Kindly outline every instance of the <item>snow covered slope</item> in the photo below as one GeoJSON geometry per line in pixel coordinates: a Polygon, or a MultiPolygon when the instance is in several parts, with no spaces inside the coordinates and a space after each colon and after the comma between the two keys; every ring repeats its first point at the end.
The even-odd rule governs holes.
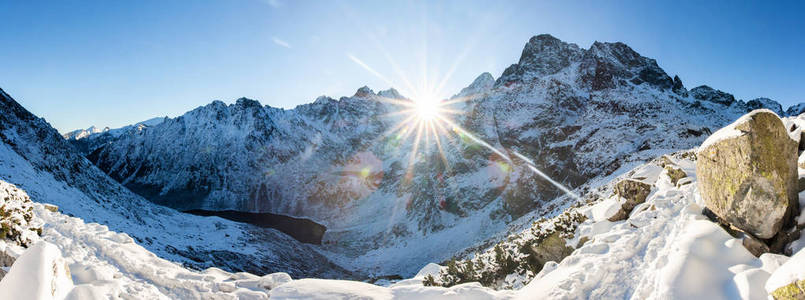
{"type": "Polygon", "coordinates": [[[23,188],[34,201],[55,204],[65,214],[78,217],[87,222],[100,223],[116,231],[128,233],[137,243],[164,258],[198,268],[214,266],[236,271],[248,271],[259,274],[281,271],[298,276],[343,277],[349,275],[313,249],[275,230],[259,228],[216,218],[194,216],[156,205],[131,192],[102,172],[75,151],[47,122],[29,113],[0,89],[0,179],[23,188]]]}
{"type": "Polygon", "coordinates": [[[575,188],[595,178],[620,173],[657,155],[698,145],[713,130],[727,124],[749,110],[760,106],[780,110],[779,104],[768,99],[746,102],[735,100],[733,95],[704,86],[687,91],[679,77],[670,78],[653,59],[642,56],[623,43],[595,43],[587,50],[546,35],[530,38],[518,63],[511,66],[496,80],[486,72],[453,98],[452,109],[464,112],[452,120],[467,132],[448,130],[439,139],[448,163],[444,163],[432,141],[414,154],[413,134],[388,133],[406,116],[391,114],[401,109],[387,100],[409,101],[393,89],[376,93],[364,86],[351,97],[336,99],[323,96],[289,111],[260,105],[257,101],[243,98],[228,106],[219,100],[142,130],[129,132],[89,152],[88,158],[111,177],[153,202],[180,209],[230,209],[268,212],[310,218],[329,227],[323,248],[341,261],[376,275],[410,275],[427,262],[447,259],[454,253],[487,240],[504,230],[509,223],[526,214],[552,216],[572,202],[556,199],[563,192],[524,165],[515,152],[532,160],[535,167],[564,185],[575,188]],[[490,144],[498,153],[479,145],[478,139],[490,144]]]}
{"type": "Polygon", "coordinates": [[[420,284],[421,276],[402,282],[390,289],[360,282],[317,279],[293,280],[287,273],[276,273],[260,276],[244,272],[232,273],[216,268],[209,268],[202,271],[189,270],[181,265],[158,257],[137,243],[128,234],[111,231],[106,226],[95,223],[86,223],[81,219],[48,210],[43,204],[31,202],[25,192],[10,184],[0,180],[0,198],[6,206],[32,207],[30,223],[43,228],[41,235],[30,236],[31,245],[27,250],[14,241],[0,238],[0,253],[5,253],[15,258],[15,262],[0,283],[0,299],[151,299],[269,299],[319,299],[354,298],[369,299],[449,299],[504,299],[513,292],[489,290],[475,283],[451,288],[424,287],[420,284]]]}

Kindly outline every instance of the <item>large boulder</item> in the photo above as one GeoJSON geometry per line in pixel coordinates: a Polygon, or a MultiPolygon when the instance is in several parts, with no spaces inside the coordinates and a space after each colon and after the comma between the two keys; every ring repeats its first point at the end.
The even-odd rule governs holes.
{"type": "Polygon", "coordinates": [[[764,109],[759,109],[746,114],[733,123],[711,135],[699,148],[696,168],[700,193],[707,207],[722,220],[743,231],[761,239],[768,239],[774,236],[798,209],[797,188],[797,143],[790,138],[780,118],[774,112],[764,109]]]}

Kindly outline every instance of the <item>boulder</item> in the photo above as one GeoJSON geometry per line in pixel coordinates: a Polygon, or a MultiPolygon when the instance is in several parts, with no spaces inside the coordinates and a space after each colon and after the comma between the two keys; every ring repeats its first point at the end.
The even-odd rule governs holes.
{"type": "Polygon", "coordinates": [[[761,239],[770,239],[797,213],[798,207],[797,189],[797,143],[789,137],[781,120],[774,112],[764,109],[759,109],[746,114],[733,123],[711,135],[698,149],[696,166],[699,191],[707,207],[722,220],[739,229],[761,239]]]}
{"type": "Polygon", "coordinates": [[[620,210],[607,220],[613,222],[628,219],[629,215],[635,206],[644,202],[651,191],[652,185],[633,179],[624,179],[616,184],[615,189],[615,194],[624,199],[626,201],[622,203],[620,210]]]}
{"type": "Polygon", "coordinates": [[[531,250],[539,264],[542,265],[550,261],[560,262],[566,257],[572,253],[574,249],[566,244],[565,239],[560,236],[560,232],[556,231],[548,236],[536,245],[531,245],[531,250]]]}

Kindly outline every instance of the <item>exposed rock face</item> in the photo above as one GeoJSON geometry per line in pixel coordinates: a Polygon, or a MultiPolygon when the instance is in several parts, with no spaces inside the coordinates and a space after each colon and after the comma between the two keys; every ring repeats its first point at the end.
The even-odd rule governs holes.
{"type": "Polygon", "coordinates": [[[652,185],[632,179],[625,179],[616,184],[615,189],[615,193],[626,200],[622,205],[621,209],[614,215],[608,219],[608,220],[613,222],[628,219],[629,215],[635,206],[644,202],[651,191],[652,185]]]}
{"type": "Polygon", "coordinates": [[[805,112],[805,103],[799,103],[788,108],[785,113],[786,116],[797,116],[805,112]]]}
{"type": "Polygon", "coordinates": [[[754,110],[764,108],[771,110],[780,116],[782,116],[784,113],[782,106],[777,102],[773,100],[766,98],[756,98],[746,102],[746,105],[749,110],[754,110]]]}
{"type": "Polygon", "coordinates": [[[690,89],[690,94],[693,98],[705,101],[717,103],[725,105],[729,105],[736,101],[735,100],[734,96],[728,93],[718,90],[712,88],[706,85],[705,85],[690,89]]]}
{"type": "Polygon", "coordinates": [[[675,75],[673,79],[673,84],[672,91],[677,94],[681,96],[686,97],[688,96],[688,92],[686,88],[684,86],[680,78],[676,75],[675,75]]]}
{"type": "Polygon", "coordinates": [[[697,171],[699,190],[709,209],[724,221],[758,238],[767,239],[778,233],[786,221],[797,209],[797,143],[790,139],[782,122],[778,116],[769,110],[756,110],[742,117],[732,124],[718,131],[705,141],[698,150],[697,171]]]}

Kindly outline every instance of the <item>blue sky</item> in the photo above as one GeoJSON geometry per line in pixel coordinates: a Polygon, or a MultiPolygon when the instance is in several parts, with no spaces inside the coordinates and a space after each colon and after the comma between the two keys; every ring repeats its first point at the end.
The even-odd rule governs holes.
{"type": "Polygon", "coordinates": [[[157,116],[175,116],[218,98],[228,103],[245,96],[271,106],[289,108],[314,100],[319,94],[336,97],[352,95],[359,86],[367,85],[377,91],[392,86],[402,89],[434,90],[439,86],[438,96],[451,96],[484,71],[499,77],[505,67],[517,61],[523,46],[531,36],[545,32],[587,49],[593,41],[623,41],[645,56],[654,58],[671,75],[678,74],[688,88],[703,84],[727,91],[744,100],[764,96],[780,101],[784,107],[805,100],[805,5],[795,2],[728,1],[707,3],[660,1],[413,1],[289,1],[285,0],[193,1],[0,1],[0,38],[0,86],[23,105],[62,131],[95,125],[117,127],[157,116]]]}

